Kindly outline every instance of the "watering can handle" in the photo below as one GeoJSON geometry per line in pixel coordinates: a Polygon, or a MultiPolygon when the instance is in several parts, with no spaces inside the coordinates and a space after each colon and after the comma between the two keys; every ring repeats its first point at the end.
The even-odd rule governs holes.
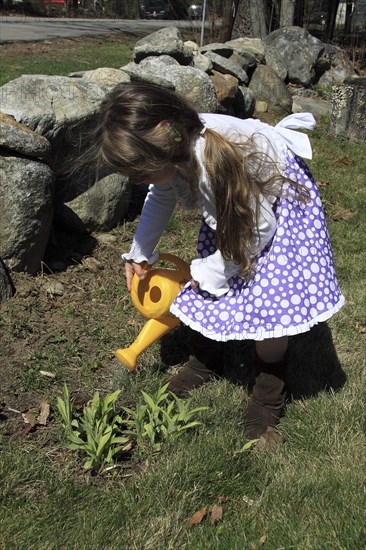
{"type": "Polygon", "coordinates": [[[187,281],[191,278],[189,265],[183,260],[177,256],[169,253],[160,253],[158,261],[168,261],[172,263],[174,263],[178,270],[180,270],[187,281]]]}

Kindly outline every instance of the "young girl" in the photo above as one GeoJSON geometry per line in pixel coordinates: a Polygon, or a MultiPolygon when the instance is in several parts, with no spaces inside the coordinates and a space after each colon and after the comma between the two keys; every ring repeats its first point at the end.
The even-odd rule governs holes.
{"type": "Polygon", "coordinates": [[[130,291],[134,272],[142,279],[146,274],[145,266],[157,260],[156,246],[178,200],[187,208],[200,207],[203,219],[198,238],[198,257],[191,262],[192,279],[179,294],[170,311],[192,329],[192,353],[186,366],[170,380],[169,390],[181,396],[221,373],[221,343],[231,340],[253,339],[256,345],[255,382],[246,417],[246,436],[256,438],[274,431],[285,406],[285,378],[288,337],[307,331],[315,324],[329,319],[345,303],[336,279],[326,224],[317,188],[307,167],[300,157],[311,158],[311,146],[306,134],[294,131],[299,128],[313,129],[315,122],[309,113],[290,115],[273,127],[253,119],[243,120],[216,114],[199,114],[182,98],[170,91],[150,85],[131,83],[115,88],[102,106],[96,131],[94,151],[99,165],[128,176],[132,183],[150,185],[130,251],[122,256],[126,263],[127,286],[130,291]]]}

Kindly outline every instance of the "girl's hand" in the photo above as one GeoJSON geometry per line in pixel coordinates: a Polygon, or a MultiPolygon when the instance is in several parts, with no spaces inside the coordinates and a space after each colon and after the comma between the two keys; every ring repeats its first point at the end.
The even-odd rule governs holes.
{"type": "Polygon", "coordinates": [[[126,279],[128,291],[131,291],[133,275],[136,274],[141,280],[145,278],[150,266],[146,261],[140,263],[136,263],[132,261],[128,261],[125,265],[126,279]]]}

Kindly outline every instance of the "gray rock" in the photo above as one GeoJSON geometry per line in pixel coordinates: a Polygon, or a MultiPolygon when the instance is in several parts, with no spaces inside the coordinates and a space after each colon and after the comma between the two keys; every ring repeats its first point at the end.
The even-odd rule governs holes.
{"type": "Polygon", "coordinates": [[[17,122],[11,117],[0,112],[0,146],[10,150],[28,156],[43,159],[46,157],[50,149],[50,144],[47,139],[31,130],[26,126],[17,122]]]}
{"type": "Polygon", "coordinates": [[[267,36],[264,41],[265,46],[270,46],[274,48],[281,58],[287,69],[288,78],[290,82],[302,84],[309,87],[315,78],[315,65],[324,48],[324,43],[313,36],[305,29],[298,27],[285,27],[274,31],[267,36]]]}
{"type": "Polygon", "coordinates": [[[66,230],[78,233],[112,229],[125,218],[130,205],[131,187],[128,182],[128,178],[118,174],[111,174],[99,180],[90,187],[84,190],[83,185],[88,185],[91,178],[86,178],[86,182],[80,181],[69,184],[69,189],[77,196],[68,199],[66,192],[59,191],[56,198],[55,221],[59,226],[66,230]]]}
{"type": "Polygon", "coordinates": [[[249,54],[253,55],[258,63],[263,63],[265,56],[264,45],[261,39],[255,38],[241,37],[226,42],[225,45],[231,47],[236,50],[240,53],[245,54],[249,54]]]}
{"type": "Polygon", "coordinates": [[[123,71],[119,69],[111,68],[100,68],[93,70],[89,71],[85,71],[81,77],[85,80],[95,82],[109,89],[113,88],[117,85],[122,83],[126,83],[130,82],[130,77],[123,71]]]}
{"type": "Polygon", "coordinates": [[[318,84],[321,86],[329,86],[343,83],[345,79],[346,79],[357,74],[346,52],[339,47],[329,44],[325,44],[325,48],[322,55],[318,60],[315,68],[318,75],[318,84]]]}
{"type": "Polygon", "coordinates": [[[231,60],[236,62],[244,69],[246,73],[251,72],[256,68],[257,64],[256,57],[255,59],[254,55],[248,53],[234,52],[230,59],[231,60]]]}
{"type": "Polygon", "coordinates": [[[240,82],[245,84],[248,83],[249,79],[247,74],[238,61],[234,58],[227,59],[211,51],[209,51],[204,54],[212,61],[214,69],[224,74],[229,74],[236,77],[240,82]]]}
{"type": "Polygon", "coordinates": [[[318,97],[317,98],[305,97],[301,95],[296,95],[296,94],[292,96],[293,101],[292,108],[292,113],[307,112],[311,112],[316,119],[324,115],[330,115],[332,106],[331,101],[327,101],[318,97]]]}
{"type": "Polygon", "coordinates": [[[185,46],[179,29],[175,27],[165,27],[139,40],[136,44],[133,51],[133,59],[137,64],[146,57],[152,56],[169,55],[177,60],[181,65],[187,65],[192,62],[193,55],[191,49],[185,46]]]}
{"type": "MultiPolygon", "coordinates": [[[[146,66],[146,70],[144,70],[144,66],[141,66],[141,64],[131,63],[121,68],[129,77],[131,81],[144,82],[148,84],[152,84],[160,87],[168,89],[175,90],[174,84],[170,81],[160,76],[159,73],[153,72],[150,69],[150,64],[152,65],[154,64],[151,60],[149,65],[146,66]]],[[[149,59],[153,59],[158,60],[161,58],[158,57],[154,58],[146,58],[149,59]]]]}
{"type": "Polygon", "coordinates": [[[199,49],[200,49],[197,43],[193,41],[189,40],[184,42],[184,46],[188,52],[189,51],[190,51],[193,57],[194,57],[199,54],[199,49]]]}
{"type": "Polygon", "coordinates": [[[48,166],[33,160],[8,156],[2,156],[0,160],[0,193],[1,197],[0,208],[0,255],[8,267],[15,271],[24,271],[34,275],[39,271],[50,234],[53,212],[53,194],[54,180],[52,172],[48,166]]]}
{"type": "Polygon", "coordinates": [[[150,57],[139,64],[135,64],[133,69],[129,66],[128,71],[132,79],[141,79],[147,81],[153,82],[157,74],[160,80],[169,83],[169,86],[183,96],[200,112],[215,112],[218,104],[214,87],[208,75],[202,71],[190,66],[172,65],[168,65],[164,62],[161,62],[160,57],[150,57]]]}
{"type": "Polygon", "coordinates": [[[272,68],[281,80],[285,81],[288,73],[287,67],[284,62],[281,55],[276,48],[270,45],[265,45],[265,57],[266,65],[272,68]]]}
{"type": "Polygon", "coordinates": [[[208,73],[213,70],[213,64],[211,60],[205,55],[199,53],[193,57],[192,65],[193,67],[202,71],[208,73]]]}
{"type": "Polygon", "coordinates": [[[0,87],[0,97],[2,113],[13,116],[18,122],[26,125],[34,131],[44,136],[50,141],[56,137],[58,133],[74,123],[86,118],[96,111],[107,93],[107,89],[94,82],[88,82],[82,79],[77,79],[59,76],[35,75],[24,75],[0,87]]]}
{"type": "Polygon", "coordinates": [[[163,64],[167,67],[178,66],[180,66],[179,62],[176,59],[169,55],[162,55],[157,57],[155,56],[150,56],[143,59],[137,66],[140,68],[150,67],[154,67],[156,61],[163,64]]]}
{"type": "Polygon", "coordinates": [[[256,99],[264,101],[274,108],[280,108],[287,112],[291,112],[292,106],[292,97],[285,84],[270,67],[263,65],[258,65],[249,84],[249,88],[254,92],[256,99]]]}

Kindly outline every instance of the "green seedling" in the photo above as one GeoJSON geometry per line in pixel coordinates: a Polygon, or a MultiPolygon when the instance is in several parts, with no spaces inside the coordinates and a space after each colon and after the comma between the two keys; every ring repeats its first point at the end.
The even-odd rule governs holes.
{"type": "Polygon", "coordinates": [[[139,404],[135,410],[125,407],[124,410],[129,417],[125,422],[130,428],[128,434],[136,439],[137,443],[142,447],[146,445],[156,451],[160,450],[163,442],[172,443],[178,438],[188,429],[201,425],[201,422],[192,419],[200,412],[207,409],[207,407],[198,407],[191,409],[191,404],[190,400],[184,401],[173,394],[167,391],[168,383],[160,388],[153,397],[143,391],[141,392],[143,397],[144,402],[139,404]]]}
{"type": "Polygon", "coordinates": [[[99,392],[95,393],[91,402],[83,408],[83,414],[79,416],[74,415],[69,393],[66,385],[63,387],[63,398],[57,398],[57,406],[62,418],[69,449],[79,451],[88,457],[84,463],[84,469],[100,472],[107,467],[115,467],[117,454],[128,451],[131,447],[128,438],[122,433],[122,418],[115,412],[115,404],[120,394],[120,390],[101,398],[99,392]]]}

